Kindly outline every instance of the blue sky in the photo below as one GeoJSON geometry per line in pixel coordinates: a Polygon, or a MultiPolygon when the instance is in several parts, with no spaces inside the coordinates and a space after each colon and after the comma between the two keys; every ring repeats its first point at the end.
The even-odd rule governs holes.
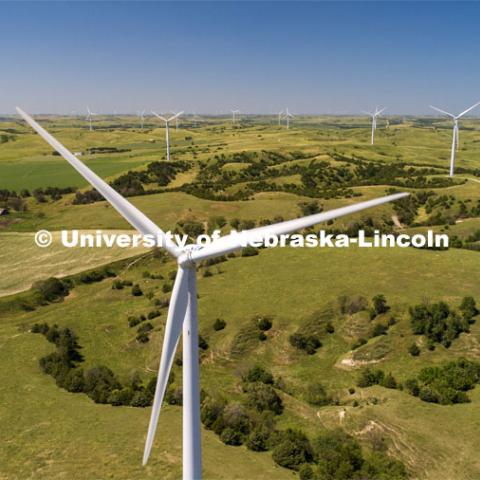
{"type": "Polygon", "coordinates": [[[429,114],[428,104],[432,103],[448,110],[459,111],[480,100],[480,30],[478,26],[480,3],[470,2],[235,2],[76,2],[0,2],[0,112],[11,113],[17,103],[31,112],[69,113],[73,110],[84,112],[87,104],[97,112],[133,112],[142,108],[159,110],[182,109],[191,112],[225,112],[234,106],[245,112],[275,112],[287,106],[295,113],[357,113],[378,104],[388,106],[391,113],[429,114]]]}

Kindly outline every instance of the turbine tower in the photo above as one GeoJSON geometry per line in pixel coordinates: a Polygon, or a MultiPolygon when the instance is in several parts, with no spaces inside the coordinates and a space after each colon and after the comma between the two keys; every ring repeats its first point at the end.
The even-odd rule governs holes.
{"type": "Polygon", "coordinates": [[[472,110],[480,104],[480,101],[456,116],[450,113],[431,105],[429,107],[433,109],[452,118],[453,122],[453,134],[451,150],[451,155],[449,176],[452,177],[454,176],[454,171],[456,155],[456,150],[458,149],[459,139],[459,125],[458,120],[467,113],[472,110]]]}
{"type": "Polygon", "coordinates": [[[160,228],[92,171],[26,113],[17,107],[17,111],[30,126],[75,169],[137,230],[144,235],[149,234],[161,239],[166,250],[176,259],[178,266],[165,327],[165,333],[156,388],[143,458],[143,465],[147,463],[150,454],[169,375],[180,335],[183,334],[183,480],[200,480],[202,476],[200,430],[200,405],[197,304],[196,265],[203,260],[220,256],[241,249],[245,244],[260,241],[268,237],[298,231],[314,225],[405,197],[409,193],[399,193],[359,203],[329,211],[237,233],[233,232],[205,246],[193,244],[180,249],[160,228]]]}
{"type": "Polygon", "coordinates": [[[284,113],[282,109],[279,113],[278,111],[278,126],[281,126],[281,122],[283,113],[284,113]]]}
{"type": "Polygon", "coordinates": [[[153,111],[151,113],[160,119],[165,122],[166,134],[166,141],[167,157],[167,161],[170,161],[170,144],[169,129],[169,125],[171,121],[179,117],[183,112],[183,111],[180,112],[176,114],[169,118],[164,117],[160,115],[153,111]]]}
{"type": "Polygon", "coordinates": [[[376,106],[374,112],[362,112],[364,113],[371,116],[372,118],[372,146],[375,142],[375,131],[377,128],[377,117],[383,112],[387,109],[387,107],[383,108],[380,111],[376,106]]]}
{"type": "Polygon", "coordinates": [[[91,112],[88,106],[87,107],[87,113],[86,120],[90,121],[89,122],[89,130],[92,131],[93,131],[92,122],[92,116],[94,116],[98,114],[91,112]]]}
{"type": "Polygon", "coordinates": [[[232,123],[235,124],[236,122],[236,114],[239,114],[240,112],[240,110],[238,109],[234,109],[236,110],[231,110],[232,116],[232,123]]]}

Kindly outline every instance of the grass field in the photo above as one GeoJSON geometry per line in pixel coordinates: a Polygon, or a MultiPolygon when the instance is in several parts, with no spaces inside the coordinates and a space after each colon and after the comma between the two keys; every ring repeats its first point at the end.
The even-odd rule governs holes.
{"type": "MultiPolygon", "coordinates": [[[[201,383],[206,392],[220,392],[231,401],[241,396],[241,376],[251,365],[263,364],[286,383],[280,394],[287,410],[278,418],[278,426],[301,428],[311,436],[338,426],[355,436],[368,450],[374,436],[385,438],[389,453],[404,462],[413,478],[433,480],[475,480],[480,477],[480,462],[478,456],[480,386],[469,392],[471,403],[447,406],[426,403],[403,391],[374,386],[349,393],[347,388],[355,386],[361,361],[371,361],[403,382],[425,367],[463,356],[480,361],[480,321],[454,341],[449,350],[439,345],[433,352],[424,348],[424,339],[412,336],[407,307],[426,301],[446,301],[455,308],[467,294],[480,301],[480,255],[476,251],[454,248],[444,251],[409,249],[263,249],[258,256],[232,259],[210,268],[213,276],[203,277],[204,267],[199,272],[199,329],[210,345],[201,358],[201,383]],[[353,341],[372,327],[367,312],[347,316],[339,313],[338,296],[361,296],[370,299],[379,292],[385,295],[398,322],[384,335],[370,339],[366,345],[351,351],[353,341]],[[334,324],[335,333],[322,338],[323,345],[314,356],[301,353],[290,345],[289,337],[319,311],[334,324]],[[305,401],[305,387],[319,380],[340,404],[317,408],[305,401]],[[244,339],[256,315],[271,315],[274,322],[265,342],[244,339]],[[423,347],[420,357],[408,355],[408,346],[415,340],[423,347]],[[228,327],[218,333],[212,328],[215,318],[225,318],[228,327]]],[[[78,334],[86,366],[107,365],[125,382],[135,372],[148,380],[158,367],[166,308],[152,321],[154,329],[147,344],[135,341],[135,329],[128,327],[127,316],[149,313],[156,300],[169,298],[163,288],[176,264],[146,255],[124,265],[118,276],[139,284],[146,295],[133,297],[129,288],[113,291],[111,278],[92,285],[77,285],[63,302],[48,304],[30,312],[15,308],[15,302],[34,281],[51,276],[67,276],[145,252],[141,250],[86,250],[61,248],[57,242],[45,250],[34,247],[33,233],[42,227],[56,233],[64,228],[128,230],[128,224],[105,202],[73,206],[73,193],[42,203],[31,197],[26,200],[27,210],[0,218],[0,356],[3,367],[0,379],[0,418],[4,427],[0,434],[0,479],[9,479],[179,478],[181,469],[181,408],[168,405],[162,414],[151,462],[144,470],[140,464],[150,409],[96,405],[86,395],[65,392],[40,370],[38,360],[53,348],[42,336],[28,333],[32,323],[45,322],[70,327],[78,334]],[[145,278],[145,271],[162,274],[164,279],[145,278]]],[[[193,168],[176,176],[164,193],[130,197],[130,201],[164,229],[173,229],[186,220],[207,223],[212,217],[259,221],[280,216],[287,220],[302,215],[301,204],[315,200],[324,210],[386,194],[391,184],[355,184],[351,189],[360,196],[310,197],[288,191],[256,191],[244,199],[228,200],[202,198],[177,189],[195,182],[222,154],[276,152],[286,155],[282,163],[268,166],[267,170],[285,167],[287,174],[267,178],[270,184],[302,186],[304,169],[313,161],[325,161],[325,171],[346,165],[338,156],[359,158],[384,165],[402,162],[407,166],[436,166],[437,172],[429,176],[444,179],[447,172],[451,131],[449,123],[434,119],[392,119],[389,130],[380,124],[375,147],[369,145],[369,122],[355,117],[297,117],[288,131],[264,117],[247,118],[237,127],[213,117],[195,120],[189,118],[177,133],[172,129],[173,159],[193,161],[193,168]]],[[[131,117],[100,118],[91,133],[79,119],[52,117],[41,120],[70,150],[84,152],[82,160],[104,178],[113,179],[131,169],[139,170],[164,156],[164,130],[151,123],[142,133],[131,117]],[[114,146],[127,152],[88,155],[86,148],[114,146]]],[[[429,228],[465,239],[480,229],[480,217],[472,212],[480,197],[480,182],[473,172],[480,167],[480,122],[468,119],[462,123],[457,166],[470,170],[457,176],[456,184],[432,188],[405,188],[413,193],[432,189],[439,204],[419,206],[410,225],[392,226],[396,231],[419,232],[429,228]],[[463,202],[468,208],[467,214],[426,224],[428,219],[457,212],[463,202]]],[[[87,187],[81,178],[21,123],[0,122],[0,129],[16,137],[0,146],[0,190],[60,186],[87,187]]],[[[224,445],[212,431],[202,430],[205,478],[212,480],[298,478],[296,474],[275,465],[270,454],[224,445]]],[[[337,220],[327,228],[342,230],[369,217],[381,225],[393,225],[397,211],[389,204],[373,210],[337,220]]],[[[227,159],[220,172],[233,176],[245,173],[255,162],[227,159]]],[[[228,193],[240,192],[251,179],[230,184],[228,193]]],[[[175,364],[176,383],[180,382],[182,369],[175,364]]]]}

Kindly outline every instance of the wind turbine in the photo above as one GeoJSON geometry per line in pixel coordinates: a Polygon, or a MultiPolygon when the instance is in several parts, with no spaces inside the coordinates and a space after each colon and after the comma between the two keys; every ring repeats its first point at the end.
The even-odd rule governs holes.
{"type": "Polygon", "coordinates": [[[234,109],[236,110],[231,110],[232,116],[232,123],[234,124],[236,121],[236,114],[240,113],[240,110],[238,109],[234,109]]]}
{"type": "Polygon", "coordinates": [[[137,114],[140,118],[141,124],[141,130],[145,129],[144,128],[145,108],[144,110],[137,112],[137,114]]]}
{"type": "MultiPolygon", "coordinates": [[[[178,120],[179,116],[178,115],[175,119],[175,130],[178,131],[178,120]]],[[[176,112],[172,110],[171,113],[172,113],[176,115],[176,112]]],[[[180,112],[180,114],[182,113],[184,112],[180,112]]]]}
{"type": "Polygon", "coordinates": [[[183,112],[183,111],[180,112],[169,118],[168,119],[160,115],[153,111],[151,113],[160,119],[165,122],[166,134],[166,141],[167,157],[167,161],[170,161],[170,146],[169,127],[169,123],[173,120],[179,117],[183,112]]]}
{"type": "Polygon", "coordinates": [[[286,125],[287,129],[289,129],[290,119],[294,117],[294,115],[290,113],[288,108],[287,106],[284,118],[286,119],[286,125]]]}
{"type": "Polygon", "coordinates": [[[86,120],[90,121],[89,122],[89,130],[91,131],[93,130],[92,123],[92,116],[94,116],[98,114],[91,112],[88,106],[87,107],[87,113],[86,120]]]}
{"type": "Polygon", "coordinates": [[[453,122],[453,135],[451,151],[451,155],[449,176],[453,178],[454,171],[456,152],[458,148],[459,140],[459,127],[458,120],[467,113],[479,105],[480,105],[480,101],[474,105],[470,107],[456,116],[450,113],[440,109],[434,106],[430,105],[430,109],[431,108],[435,110],[452,118],[453,122]]]}
{"type": "Polygon", "coordinates": [[[279,127],[282,123],[282,120],[283,110],[280,110],[278,113],[278,125],[279,127]]]}
{"type": "Polygon", "coordinates": [[[168,311],[158,376],[143,458],[143,465],[147,463],[149,457],[170,372],[181,332],[183,336],[183,480],[198,480],[202,478],[201,463],[199,370],[196,271],[196,265],[206,259],[221,256],[242,248],[245,244],[261,240],[273,235],[279,235],[294,232],[330,220],[405,197],[409,193],[399,193],[359,203],[329,211],[237,233],[232,232],[205,246],[194,244],[181,248],[153,222],[92,171],[26,113],[17,107],[17,111],[30,126],[75,169],[137,230],[144,235],[149,234],[161,239],[166,250],[176,259],[178,267],[168,311]]]}
{"type": "Polygon", "coordinates": [[[375,132],[377,124],[377,118],[382,112],[386,110],[386,107],[383,108],[379,110],[377,105],[374,112],[365,111],[362,113],[364,113],[371,116],[372,118],[372,124],[371,141],[371,145],[374,145],[375,132]]]}

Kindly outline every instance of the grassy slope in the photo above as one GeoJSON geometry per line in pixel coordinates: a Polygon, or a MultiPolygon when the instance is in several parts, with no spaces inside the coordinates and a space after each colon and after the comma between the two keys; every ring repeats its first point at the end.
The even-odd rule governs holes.
{"type": "MultiPolygon", "coordinates": [[[[293,352],[287,338],[313,310],[329,307],[339,294],[361,294],[369,297],[381,291],[400,313],[405,306],[427,298],[457,303],[464,294],[480,298],[478,253],[466,251],[435,252],[412,250],[287,250],[264,251],[259,257],[236,259],[220,266],[223,274],[200,280],[200,329],[211,346],[202,363],[202,387],[236,398],[240,372],[258,360],[283,377],[294,396],[284,395],[287,410],[280,420],[281,426],[301,426],[311,434],[326,426],[341,426],[365,440],[373,431],[386,436],[392,453],[403,459],[421,479],[478,479],[480,472],[478,457],[480,388],[471,393],[472,404],[445,407],[427,404],[404,393],[376,387],[348,395],[345,389],[355,383],[356,372],[342,367],[339,361],[348,355],[356,318],[334,319],[336,331],[315,356],[307,357],[293,352]],[[235,336],[256,313],[275,314],[274,326],[266,343],[253,345],[247,355],[231,357],[231,345],[235,336]],[[301,401],[302,388],[314,379],[324,382],[347,406],[315,409],[301,401]],[[229,322],[225,330],[215,334],[210,324],[220,315],[229,322]],[[340,409],[348,411],[342,423],[339,419],[340,409]],[[374,396],[381,400],[377,406],[367,400],[374,396]],[[359,400],[360,408],[350,407],[353,398],[359,400]]],[[[31,312],[0,317],[0,358],[2,365],[0,417],[9,428],[0,432],[0,478],[62,478],[73,475],[77,478],[178,478],[181,467],[181,411],[173,406],[165,410],[151,464],[145,471],[139,466],[149,411],[96,405],[82,395],[72,395],[57,388],[38,368],[37,359],[52,349],[44,339],[24,332],[24,326],[40,320],[71,326],[78,333],[88,364],[106,363],[125,380],[134,369],[146,375],[157,367],[166,312],[153,322],[156,328],[150,343],[140,348],[126,324],[127,314],[147,312],[153,308],[145,298],[132,298],[128,290],[112,291],[109,280],[96,285],[77,287],[66,301],[31,312]]],[[[207,159],[216,154],[263,149],[302,150],[314,156],[333,151],[389,161],[397,159],[411,163],[424,163],[447,166],[451,133],[448,123],[436,122],[437,128],[411,128],[411,122],[378,132],[376,147],[368,146],[368,124],[359,119],[316,118],[288,131],[275,127],[256,126],[239,129],[214,125],[176,132],[174,158],[191,159],[184,136],[193,135],[198,159],[207,159]],[[350,124],[357,128],[337,129],[350,124]]],[[[179,193],[132,198],[132,202],[164,228],[172,228],[178,219],[194,217],[204,220],[213,215],[254,219],[297,216],[299,197],[285,194],[260,194],[251,202],[209,202],[179,193]]],[[[74,152],[93,145],[133,148],[125,154],[83,156],[83,160],[105,178],[163,157],[163,131],[85,131],[77,122],[75,128],[66,128],[63,120],[50,124],[54,133],[74,152]]],[[[0,145],[1,188],[32,188],[51,185],[85,185],[79,176],[36,137],[19,125],[6,125],[27,132],[15,141],[0,145]]],[[[448,351],[440,347],[415,359],[405,353],[412,340],[407,318],[402,316],[386,337],[372,340],[361,351],[377,351],[380,344],[388,352],[380,365],[403,380],[425,365],[461,355],[480,358],[480,327],[475,325],[470,335],[462,335],[448,351]]],[[[73,207],[68,196],[60,201],[38,206],[34,202],[22,221],[10,225],[7,230],[27,232],[41,228],[128,228],[105,203],[73,207]]],[[[292,478],[292,473],[274,466],[269,454],[253,454],[245,449],[223,446],[211,432],[204,432],[204,457],[206,478],[292,478]]],[[[175,267],[152,260],[135,266],[123,275],[163,298],[160,287],[165,282],[141,279],[143,269],[167,273],[175,267]]],[[[479,167],[477,130],[462,130],[458,166],[479,167]]],[[[69,262],[67,272],[110,260],[102,255],[94,259],[52,251],[69,262]]],[[[480,199],[477,181],[470,181],[463,185],[437,191],[463,198],[480,199]]],[[[32,274],[18,270],[18,256],[3,253],[2,263],[19,283],[27,284],[32,274]]],[[[1,235],[3,252],[14,252],[27,237],[1,235]]],[[[479,226],[477,218],[449,228],[465,235],[479,226]]],[[[383,186],[358,188],[367,198],[384,193],[383,186]]],[[[52,262],[48,255],[35,259],[39,271],[52,262]]],[[[371,215],[392,215],[391,207],[381,207],[371,215]]],[[[321,201],[328,208],[342,205],[344,201],[321,201]]],[[[478,122],[467,120],[464,126],[478,129],[478,122]]],[[[188,172],[176,182],[191,181],[188,172]]]]}
{"type": "MultiPolygon", "coordinates": [[[[347,337],[336,319],[337,333],[327,339],[317,355],[307,356],[296,354],[288,344],[288,337],[307,315],[333,301],[340,294],[361,294],[369,297],[382,291],[395,307],[429,298],[434,300],[449,287],[448,299],[455,305],[466,293],[480,297],[480,287],[475,280],[480,272],[475,252],[456,250],[448,252],[426,252],[415,250],[275,250],[263,251],[259,257],[235,259],[221,265],[223,273],[199,280],[200,329],[212,346],[202,363],[202,386],[207,390],[220,390],[235,398],[239,372],[256,361],[267,364],[277,376],[282,376],[297,398],[305,384],[317,378],[350,403],[353,398],[359,399],[362,407],[349,407],[342,426],[357,434],[374,420],[390,439],[392,452],[405,460],[424,479],[478,478],[480,466],[475,455],[480,417],[475,407],[480,398],[475,391],[472,404],[443,407],[424,403],[403,393],[379,388],[360,390],[350,399],[344,389],[354,384],[356,373],[336,366],[339,359],[350,350],[347,337]],[[274,326],[266,343],[253,345],[247,356],[232,358],[229,351],[232,339],[257,313],[274,314],[274,326]],[[214,334],[210,324],[219,316],[227,319],[227,329],[214,334]],[[368,405],[364,398],[376,395],[380,400],[379,405],[368,405]]],[[[124,379],[135,369],[145,375],[157,365],[165,313],[154,321],[157,330],[148,346],[140,347],[133,341],[134,332],[126,326],[127,314],[145,312],[152,308],[146,298],[133,298],[127,290],[112,292],[109,280],[93,286],[77,287],[65,302],[2,320],[0,355],[4,366],[1,383],[5,422],[16,432],[6,450],[9,460],[8,479],[34,472],[54,479],[81,464],[86,479],[111,473],[113,478],[133,478],[140,473],[139,462],[149,411],[95,405],[82,395],[72,395],[58,389],[51,380],[39,371],[37,359],[52,348],[42,338],[19,330],[36,320],[72,326],[79,336],[88,365],[98,362],[108,364],[124,379]],[[17,403],[19,389],[26,391],[26,403],[17,403]],[[18,375],[10,375],[8,366],[14,360],[18,375]],[[75,432],[75,442],[70,448],[67,439],[75,432]],[[96,461],[85,461],[93,455],[96,461]]],[[[238,478],[279,478],[292,475],[283,470],[276,470],[268,455],[251,454],[243,448],[223,447],[211,433],[205,432],[205,458],[207,477],[231,479],[233,464],[238,478]]],[[[443,361],[455,354],[479,357],[479,328],[458,340],[449,352],[441,348],[417,358],[410,358],[405,351],[412,340],[405,317],[387,335],[395,346],[381,365],[401,379],[405,379],[426,363],[443,361]]],[[[170,407],[160,424],[159,437],[149,471],[153,475],[168,473],[174,478],[178,473],[180,458],[180,409],[170,407]]],[[[282,416],[281,425],[301,425],[312,434],[325,426],[339,425],[338,412],[342,407],[328,407],[319,411],[286,395],[287,413],[282,416]]],[[[151,261],[131,268],[123,277],[140,282],[145,291],[152,290],[157,297],[164,297],[159,291],[162,281],[140,279],[144,269],[166,273],[174,266],[151,261]]]]}

